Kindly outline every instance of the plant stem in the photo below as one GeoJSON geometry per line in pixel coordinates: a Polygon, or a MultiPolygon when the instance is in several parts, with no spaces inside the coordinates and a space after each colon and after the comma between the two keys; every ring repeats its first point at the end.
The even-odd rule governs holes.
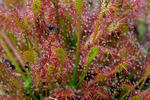
{"type": "MultiPolygon", "coordinates": [[[[4,48],[6,53],[9,57],[12,62],[15,66],[17,70],[17,71],[22,72],[22,70],[17,63],[14,58],[12,54],[5,43],[1,38],[0,41],[1,39],[1,43],[3,47],[4,48]]],[[[23,81],[24,80],[26,80],[26,76],[22,74],[23,81]]]]}
{"type": "Polygon", "coordinates": [[[5,42],[6,42],[6,44],[8,44],[6,45],[7,48],[7,45],[8,45],[9,48],[11,49],[13,53],[17,58],[20,64],[21,64],[21,66],[24,66],[24,61],[22,59],[15,48],[16,50],[9,39],[6,34],[2,32],[0,32],[0,40],[2,40],[4,42],[5,45],[5,42]],[[4,42],[4,41],[6,41],[4,42]],[[4,41],[3,40],[4,40],[4,41]]]}
{"type": "Polygon", "coordinates": [[[134,86],[133,88],[123,95],[120,99],[120,100],[124,100],[125,97],[138,86],[144,79],[144,77],[142,77],[134,86]]]}
{"type": "Polygon", "coordinates": [[[81,35],[80,37],[81,25],[81,14],[78,19],[78,28],[77,41],[76,54],[75,67],[73,75],[73,84],[76,88],[77,75],[77,71],[79,62],[80,54],[80,41],[81,35]]]}
{"type": "Polygon", "coordinates": [[[148,77],[144,77],[143,81],[140,86],[139,89],[141,90],[147,78],[148,77]]]}
{"type": "Polygon", "coordinates": [[[86,75],[88,71],[89,67],[88,64],[85,69],[85,72],[83,69],[81,76],[81,77],[77,85],[77,88],[80,86],[86,75]]]}

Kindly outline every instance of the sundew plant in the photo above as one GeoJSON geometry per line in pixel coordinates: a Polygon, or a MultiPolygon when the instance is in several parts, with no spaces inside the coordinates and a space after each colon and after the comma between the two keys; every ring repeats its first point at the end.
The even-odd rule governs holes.
{"type": "Polygon", "coordinates": [[[4,0],[0,6],[0,99],[3,100],[150,100],[150,58],[149,54],[137,41],[134,35],[135,32],[134,27],[134,20],[143,15],[147,5],[146,0],[4,0]]]}

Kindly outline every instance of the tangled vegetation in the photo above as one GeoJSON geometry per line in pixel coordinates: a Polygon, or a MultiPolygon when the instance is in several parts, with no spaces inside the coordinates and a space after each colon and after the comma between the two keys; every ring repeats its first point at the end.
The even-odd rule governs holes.
{"type": "Polygon", "coordinates": [[[14,99],[21,100],[150,100],[150,58],[149,54],[137,41],[134,35],[135,32],[134,27],[134,20],[142,15],[147,5],[146,0],[4,0],[0,7],[0,82],[0,98],[10,100],[14,99]]]}

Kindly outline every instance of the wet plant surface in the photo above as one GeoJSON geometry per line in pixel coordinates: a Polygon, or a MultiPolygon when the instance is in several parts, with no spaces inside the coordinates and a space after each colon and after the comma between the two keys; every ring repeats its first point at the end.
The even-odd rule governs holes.
{"type": "MultiPolygon", "coordinates": [[[[0,99],[5,100],[80,100],[150,100],[150,58],[149,50],[144,48],[138,41],[141,40],[144,33],[140,30],[138,40],[135,35],[137,33],[135,20],[142,17],[147,9],[148,11],[148,4],[146,0],[21,0],[4,0],[0,6],[0,84],[0,99]]],[[[140,25],[138,29],[142,29],[140,25]]]]}

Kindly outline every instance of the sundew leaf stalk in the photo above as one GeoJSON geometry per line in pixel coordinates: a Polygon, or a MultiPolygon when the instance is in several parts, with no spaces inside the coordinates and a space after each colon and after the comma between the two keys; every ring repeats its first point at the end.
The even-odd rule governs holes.
{"type": "Polygon", "coordinates": [[[77,37],[77,41],[76,54],[75,67],[73,75],[73,84],[76,88],[77,75],[77,71],[80,57],[80,48],[81,34],[81,17],[83,4],[83,0],[75,0],[74,4],[76,11],[78,15],[78,26],[77,37]]]}

